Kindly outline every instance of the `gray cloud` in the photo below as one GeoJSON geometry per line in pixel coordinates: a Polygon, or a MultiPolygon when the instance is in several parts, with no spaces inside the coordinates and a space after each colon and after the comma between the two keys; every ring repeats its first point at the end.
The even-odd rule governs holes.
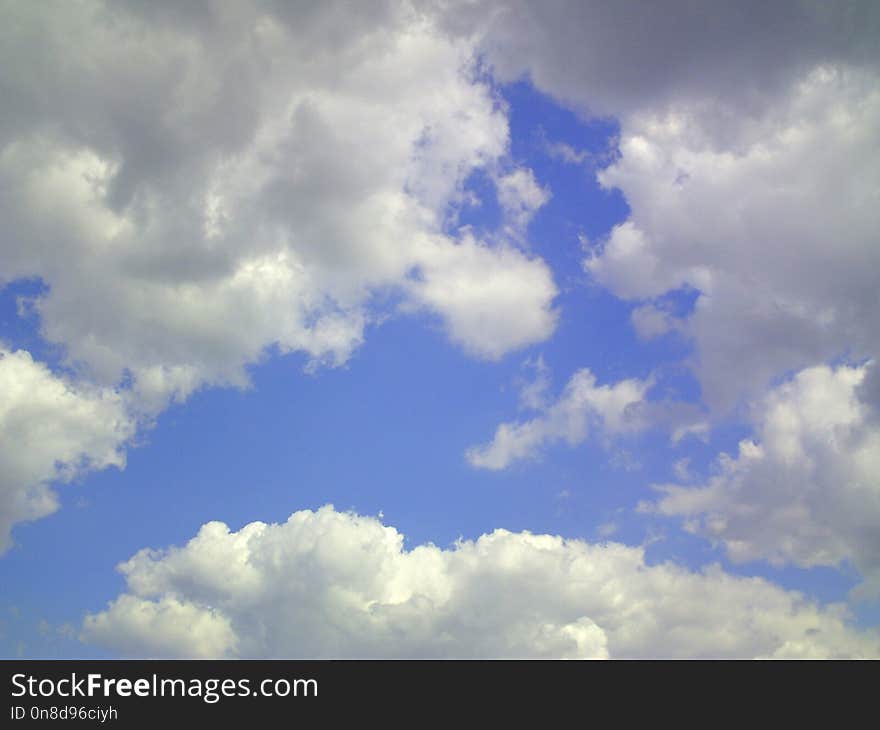
{"type": "Polygon", "coordinates": [[[773,105],[776,97],[816,65],[832,62],[874,67],[880,62],[880,10],[869,0],[831,4],[808,0],[785,0],[768,4],[759,0],[711,5],[680,0],[660,4],[644,0],[617,2],[572,0],[544,3],[533,0],[509,0],[502,2],[443,2],[426,2],[426,6],[445,8],[444,21],[451,31],[466,34],[481,28],[484,48],[499,77],[510,79],[526,75],[540,88],[592,115],[628,116],[638,111],[661,109],[675,103],[719,104],[717,122],[730,112],[736,125],[739,118],[773,105]]]}
{"type": "Polygon", "coordinates": [[[303,7],[210,3],[183,10],[168,4],[109,5],[91,3],[9,7],[1,83],[10,113],[1,131],[0,175],[5,191],[2,261],[5,277],[41,276],[51,288],[36,304],[46,338],[65,345],[71,361],[102,382],[113,383],[128,369],[137,383],[157,380],[160,371],[171,395],[181,395],[201,383],[238,383],[266,346],[305,351],[318,360],[341,363],[362,340],[370,292],[393,286],[443,319],[453,339],[480,356],[495,357],[548,336],[556,323],[550,304],[556,292],[548,268],[510,242],[460,242],[443,233],[448,207],[456,203],[464,178],[476,167],[502,172],[507,148],[507,123],[488,87],[470,78],[471,46],[450,41],[405,3],[377,5],[359,12],[330,2],[303,7]],[[499,271],[498,302],[487,293],[471,314],[467,302],[445,296],[475,274],[468,263],[483,272],[499,271]],[[509,316],[511,301],[533,315],[522,319],[509,316]]]}
{"type": "MultiPolygon", "coordinates": [[[[246,385],[247,367],[270,349],[305,352],[313,366],[343,364],[363,342],[367,326],[397,312],[423,310],[439,319],[451,340],[476,357],[493,359],[548,337],[556,327],[555,286],[550,269],[524,247],[521,209],[487,241],[449,231],[466,177],[477,168],[502,181],[510,174],[507,119],[488,83],[474,79],[474,45],[451,39],[407,3],[108,3],[86,0],[78,3],[5,3],[0,11],[0,92],[4,100],[0,124],[0,286],[22,277],[40,277],[49,288],[30,303],[45,339],[58,345],[83,388],[108,392],[125,383],[123,397],[137,419],[148,422],[172,400],[182,400],[202,385],[246,385]],[[373,293],[392,290],[403,303],[400,310],[376,311],[371,304],[373,293]]],[[[4,525],[19,518],[3,506],[4,525]]]]}
{"type": "Polygon", "coordinates": [[[735,455],[721,454],[716,473],[697,486],[659,485],[662,496],[657,503],[643,503],[642,510],[683,517],[687,529],[722,544],[731,558],[739,563],[763,558],[775,564],[793,563],[803,567],[840,565],[847,560],[856,566],[866,580],[858,594],[876,594],[880,587],[880,537],[876,526],[880,521],[880,429],[869,407],[858,398],[867,368],[817,366],[803,371],[754,404],[753,420],[757,425],[756,438],[742,440],[735,455]]]}

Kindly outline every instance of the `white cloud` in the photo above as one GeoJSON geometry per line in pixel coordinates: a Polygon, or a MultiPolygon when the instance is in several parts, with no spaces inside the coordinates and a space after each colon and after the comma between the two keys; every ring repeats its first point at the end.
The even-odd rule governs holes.
{"type": "MultiPolygon", "coordinates": [[[[509,166],[507,118],[489,84],[476,78],[474,47],[469,39],[451,39],[407,2],[376,3],[361,11],[334,1],[292,11],[283,4],[208,3],[189,7],[87,1],[74,5],[12,4],[0,29],[0,83],[5,105],[0,127],[0,287],[22,277],[39,277],[48,287],[30,303],[46,340],[57,345],[72,373],[110,393],[117,387],[146,422],[204,385],[247,385],[247,367],[272,350],[305,352],[312,367],[343,364],[364,341],[366,327],[391,313],[375,309],[375,293],[391,291],[406,300],[402,310],[426,309],[440,318],[450,339],[477,357],[492,359],[549,337],[556,325],[553,276],[543,260],[523,252],[521,226],[544,198],[529,169],[518,169],[498,181],[516,240],[502,230],[485,241],[447,234],[467,178],[477,168],[495,173],[509,166]]],[[[48,511],[35,497],[14,513],[33,518],[48,511]]],[[[50,477],[46,467],[33,484],[50,477]]]]}
{"type": "MultiPolygon", "coordinates": [[[[340,2],[291,11],[283,5],[208,4],[184,10],[164,5],[106,4],[96,1],[75,6],[18,5],[9,10],[16,22],[4,23],[0,77],[7,112],[0,127],[0,214],[4,221],[0,266],[5,280],[39,275],[50,288],[35,304],[46,339],[63,345],[70,361],[108,386],[128,375],[144,408],[153,411],[205,384],[243,384],[246,364],[258,361],[269,346],[306,352],[316,363],[342,364],[362,342],[366,325],[388,313],[371,310],[371,294],[390,289],[403,293],[411,307],[426,307],[441,317],[452,339],[477,356],[491,358],[550,336],[556,323],[551,304],[556,292],[548,266],[500,236],[484,242],[445,234],[448,217],[460,201],[464,181],[475,169],[501,170],[508,153],[508,126],[504,111],[488,84],[475,78],[473,42],[450,38],[407,2],[378,3],[361,13],[340,2]]],[[[518,226],[539,204],[542,192],[528,169],[519,169],[498,181],[518,226]]]]}
{"type": "MultiPolygon", "coordinates": [[[[632,323],[645,338],[679,327],[696,342],[695,366],[708,402],[724,408],[782,374],[846,354],[856,361],[878,356],[879,102],[876,4],[858,1],[839,11],[808,2],[732,4],[704,13],[689,2],[641,5],[637,24],[623,4],[511,2],[323,3],[291,10],[282,4],[18,4],[0,30],[0,188],[2,284],[20,277],[41,277],[49,289],[34,302],[45,338],[61,345],[82,381],[57,377],[22,353],[4,353],[0,377],[35,384],[47,397],[6,393],[1,452],[6,476],[0,482],[0,542],[14,522],[46,515],[56,506],[49,484],[88,469],[118,464],[133,423],[114,388],[125,381],[139,413],[150,415],[206,384],[244,384],[246,369],[271,347],[305,352],[314,363],[341,364],[363,341],[366,327],[385,313],[371,310],[372,293],[391,289],[405,297],[404,310],[426,309],[440,318],[450,339],[475,356],[490,359],[547,338],[556,327],[555,286],[549,267],[522,246],[522,232],[549,194],[526,168],[509,169],[507,120],[502,105],[474,70],[475,52],[483,50],[501,81],[528,74],[540,89],[581,110],[619,115],[621,157],[599,175],[604,186],[622,189],[633,213],[585,263],[595,278],[620,297],[639,301],[632,323]],[[506,218],[501,231],[485,240],[447,233],[466,178],[477,169],[490,170],[506,218]],[[700,290],[694,313],[680,324],[651,300],[686,285],[700,290]]],[[[866,402],[855,397],[858,368],[813,368],[773,393],[758,410],[758,445],[746,443],[705,488],[670,487],[659,509],[689,516],[691,529],[722,541],[736,559],[766,558],[806,565],[854,561],[867,575],[875,571],[876,477],[876,430],[866,402]],[[807,385],[835,394],[814,414],[807,385]],[[788,461],[791,444],[802,444],[803,464],[788,461]]],[[[540,403],[535,419],[500,425],[491,444],[468,452],[473,465],[499,470],[555,441],[581,442],[595,425],[612,434],[653,424],[642,380],[601,386],[583,369],[554,404],[540,403]]],[[[197,654],[260,653],[259,646],[241,644],[240,614],[166,591],[155,602],[132,593],[89,626],[130,624],[132,652],[175,616],[185,628],[154,647],[160,654],[182,646],[197,654]]],[[[617,641],[613,630],[551,613],[549,623],[522,629],[533,647],[601,653],[617,641]]],[[[484,651],[525,651],[505,636],[489,635],[484,651]]],[[[674,419],[673,440],[708,426],[674,419]]],[[[578,152],[559,147],[557,153],[576,162],[578,152]]],[[[818,646],[800,637],[787,648],[818,646]]]]}
{"type": "MultiPolygon", "coordinates": [[[[643,6],[639,23],[623,23],[615,8],[585,2],[546,10],[527,2],[510,4],[487,22],[487,45],[502,74],[527,73],[539,87],[578,109],[615,114],[621,121],[620,157],[597,175],[603,186],[623,191],[632,213],[586,261],[587,270],[616,295],[639,303],[631,318],[638,335],[645,339],[678,329],[695,342],[693,362],[706,402],[723,413],[743,397],[758,398],[775,378],[807,368],[789,384],[775,390],[757,407],[755,441],[744,441],[737,456],[722,458],[719,473],[701,487],[667,486],[658,510],[687,517],[687,528],[724,544],[734,560],[766,559],[806,566],[854,562],[871,586],[878,583],[878,498],[877,435],[869,406],[854,395],[861,368],[809,367],[845,356],[852,362],[878,356],[880,229],[880,84],[875,39],[880,18],[870,2],[828,12],[808,3],[762,4],[751,9],[713,8],[711,22],[689,5],[643,6]],[[694,313],[674,319],[656,299],[683,286],[699,290],[694,313]]],[[[521,430],[505,426],[495,443],[534,444],[543,430],[524,423],[521,430]]],[[[672,440],[706,431],[707,423],[675,427],[672,440]]]]}
{"type": "MultiPolygon", "coordinates": [[[[880,46],[876,45],[880,24],[876,3],[866,1],[831,7],[800,0],[706,8],[684,1],[633,7],[597,2],[540,3],[529,0],[511,0],[487,10],[483,3],[456,4],[446,21],[452,29],[483,28],[483,45],[500,78],[529,77],[539,88],[584,114],[612,114],[620,121],[619,158],[597,175],[602,185],[623,191],[632,213],[584,262],[589,272],[615,295],[638,303],[631,321],[642,339],[676,329],[695,342],[691,363],[700,381],[702,396],[718,418],[744,399],[760,398],[774,382],[803,370],[791,383],[776,389],[757,408],[755,442],[744,441],[737,456],[723,458],[719,473],[702,488],[669,487],[660,509],[689,517],[689,528],[724,543],[732,557],[819,566],[853,561],[871,583],[880,584],[877,574],[877,443],[869,376],[856,397],[861,368],[828,369],[821,363],[865,361],[879,356],[880,286],[880,46]],[[661,296],[683,288],[698,290],[693,314],[675,319],[663,308],[661,296]],[[789,455],[792,444],[800,444],[800,457],[789,455]]],[[[541,441],[528,424],[498,432],[514,446],[541,441]]],[[[708,423],[675,424],[673,440],[707,433],[708,423]]]]}
{"type": "Polygon", "coordinates": [[[527,226],[537,211],[549,201],[550,197],[549,190],[539,185],[530,169],[524,168],[517,168],[511,172],[500,176],[496,180],[497,194],[499,204],[515,234],[524,232],[527,226]]]}
{"type": "MultiPolygon", "coordinates": [[[[609,115],[620,121],[620,158],[598,175],[603,185],[623,191],[632,214],[586,262],[591,273],[617,296],[642,302],[687,285],[703,293],[683,330],[696,340],[694,363],[707,402],[722,411],[745,395],[754,397],[777,376],[847,354],[855,360],[878,355],[876,290],[880,263],[876,232],[880,227],[880,46],[880,16],[875,2],[864,0],[831,7],[804,0],[740,3],[706,9],[685,0],[636,5],[574,0],[549,5],[532,0],[444,2],[443,22],[455,34],[482,33],[481,46],[499,79],[529,78],[541,90],[586,116],[609,115]]],[[[633,321],[643,337],[667,330],[672,322],[640,308],[633,321]]]]}
{"type": "Polygon", "coordinates": [[[738,563],[763,558],[775,564],[793,563],[800,566],[836,566],[851,560],[866,578],[868,591],[880,587],[880,537],[876,526],[880,523],[880,424],[873,406],[859,398],[867,367],[809,367],[778,387],[753,407],[757,438],[742,440],[736,456],[720,455],[717,473],[699,486],[661,485],[662,498],[655,504],[642,504],[642,509],[685,518],[686,529],[723,544],[730,558],[738,563]]]}
{"type": "Polygon", "coordinates": [[[652,382],[633,379],[624,380],[612,385],[597,385],[595,377],[587,368],[575,373],[556,402],[543,405],[538,416],[530,420],[517,423],[502,423],[498,427],[492,441],[487,445],[471,448],[466,455],[469,462],[476,467],[494,470],[504,469],[515,461],[535,457],[543,447],[554,442],[564,441],[573,446],[584,441],[591,430],[597,429],[602,433],[612,434],[639,430],[645,426],[643,406],[646,391],[650,388],[652,382]]]}
{"type": "Polygon", "coordinates": [[[124,466],[125,458],[121,447],[133,435],[134,424],[120,395],[112,390],[86,387],[55,375],[45,365],[34,361],[29,353],[21,350],[13,351],[0,347],[0,554],[11,545],[11,528],[16,523],[38,519],[54,512],[58,506],[57,496],[51,487],[52,482],[67,482],[90,470],[124,466]]]}
{"type": "Polygon", "coordinates": [[[697,574],[668,563],[648,567],[642,549],[611,543],[597,545],[553,536],[497,531],[443,550],[428,543],[405,551],[402,534],[372,518],[323,509],[297,512],[284,524],[252,523],[233,533],[219,521],[206,524],[186,546],[162,551],[143,550],[121,566],[128,588],[102,612],[85,617],[83,639],[126,655],[278,657],[564,657],[877,656],[880,652],[878,635],[851,628],[843,606],[822,607],[762,579],[733,577],[714,565],[697,574]]]}
{"type": "Polygon", "coordinates": [[[408,286],[413,302],[422,304],[442,316],[450,339],[475,356],[491,360],[498,359],[508,351],[545,340],[556,327],[557,311],[550,305],[557,292],[550,270],[543,261],[528,256],[512,246],[488,247],[466,233],[460,242],[453,246],[442,244],[425,251],[419,270],[419,276],[410,281],[408,286]]]}
{"type": "Polygon", "coordinates": [[[631,219],[615,228],[603,250],[588,260],[587,267],[598,280],[623,298],[649,298],[688,284],[702,293],[683,329],[697,341],[697,371],[709,402],[726,408],[743,393],[753,395],[779,373],[825,361],[847,352],[854,358],[872,356],[880,347],[874,323],[880,318],[876,293],[880,256],[876,232],[880,226],[880,158],[877,131],[880,127],[880,87],[875,76],[839,69],[819,68],[779,101],[775,109],[760,120],[741,119],[737,144],[720,147],[709,138],[713,128],[688,107],[663,116],[651,115],[630,119],[622,139],[620,161],[598,175],[604,185],[622,189],[632,209],[631,219]]]}

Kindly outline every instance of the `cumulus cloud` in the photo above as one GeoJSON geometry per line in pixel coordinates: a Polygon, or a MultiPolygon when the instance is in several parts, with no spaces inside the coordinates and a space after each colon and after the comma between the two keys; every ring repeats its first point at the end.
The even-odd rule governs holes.
{"type": "MultiPolygon", "coordinates": [[[[875,75],[822,67],[812,73],[759,122],[743,123],[736,148],[715,146],[707,137],[707,125],[686,108],[671,114],[631,119],[622,138],[620,160],[598,175],[603,185],[622,189],[632,208],[631,218],[614,229],[604,247],[586,262],[591,274],[621,297],[645,300],[686,285],[701,292],[692,315],[682,327],[697,343],[697,370],[710,403],[727,407],[742,394],[753,395],[779,373],[826,361],[846,352],[853,358],[870,357],[880,349],[875,323],[880,317],[876,292],[880,259],[877,232],[880,227],[880,157],[877,132],[880,127],[880,86],[875,75]]],[[[637,325],[649,324],[643,314],[637,325]]]]}
{"type": "MultiPolygon", "coordinates": [[[[407,2],[321,3],[292,9],[283,3],[210,2],[179,8],[176,3],[114,3],[86,0],[80,3],[3,4],[0,28],[0,93],[5,101],[0,127],[0,287],[21,278],[40,278],[47,287],[29,303],[45,339],[60,346],[64,364],[81,382],[70,393],[122,391],[131,406],[146,422],[204,385],[247,385],[247,367],[271,351],[306,353],[311,367],[341,365],[363,343],[368,326],[394,312],[376,310],[376,301],[404,301],[399,311],[425,310],[440,319],[450,339],[476,357],[491,359],[547,338],[556,327],[555,286],[549,267],[524,247],[523,226],[547,195],[527,168],[510,169],[506,113],[488,82],[476,78],[474,43],[444,34],[430,17],[407,2]],[[507,221],[486,240],[449,233],[468,176],[479,168],[497,177],[507,221]]],[[[4,516],[4,523],[48,512],[34,497],[4,516]]],[[[15,489],[41,490],[52,464],[15,489]]]]}
{"type": "MultiPolygon", "coordinates": [[[[56,505],[51,486],[92,468],[120,465],[135,423],[205,385],[241,385],[268,348],[306,353],[313,365],[345,363],[380,316],[373,294],[390,290],[403,299],[402,311],[426,311],[440,319],[449,339],[474,356],[491,360],[549,337],[556,325],[554,276],[523,240],[529,222],[550,195],[529,169],[511,164],[505,110],[474,60],[482,54],[497,81],[529,76],[539,89],[586,114],[610,114],[620,120],[619,158],[597,174],[602,185],[623,191],[632,212],[584,262],[594,280],[636,304],[632,324],[644,339],[678,329],[697,343],[693,361],[706,401],[722,410],[788,372],[804,370],[755,406],[756,435],[702,487],[667,485],[655,510],[686,517],[689,529],[723,543],[733,558],[832,566],[849,559],[872,581],[877,573],[877,369],[809,367],[844,355],[856,363],[878,355],[880,188],[879,6],[871,1],[833,6],[794,0],[703,8],[690,2],[640,3],[432,0],[353,4],[119,3],[3,4],[0,28],[0,219],[0,284],[36,276],[48,286],[32,303],[45,339],[61,345],[72,376],[58,376],[23,352],[2,352],[0,377],[8,386],[0,399],[0,543],[8,544],[11,524],[48,514],[56,505]],[[495,181],[504,222],[483,240],[451,230],[468,176],[480,169],[495,181]],[[673,319],[659,301],[681,287],[698,290],[694,313],[673,319]]],[[[403,552],[399,534],[370,520],[327,511],[299,514],[284,526],[251,525],[236,533],[211,522],[186,549],[140,554],[125,565],[130,590],[85,623],[85,636],[128,653],[219,655],[311,654],[564,655],[860,653],[866,645],[835,609],[820,609],[766,583],[646,565],[639,551],[498,532],[446,551],[429,546],[403,552]],[[500,605],[507,581],[522,588],[509,605],[500,605]],[[565,556],[564,567],[548,568],[536,556],[565,556]],[[593,565],[609,566],[606,579],[584,578],[593,565]],[[300,542],[324,547],[301,553],[300,542]]],[[[472,465],[498,470],[555,442],[580,443],[590,432],[629,433],[660,421],[672,426],[673,440],[708,428],[691,416],[659,416],[640,379],[599,386],[589,370],[580,370],[554,403],[542,385],[521,399],[536,417],[500,425],[492,442],[467,452],[472,465]]],[[[553,154],[577,163],[583,153],[562,145],[553,154]]]]}
{"type": "Polygon", "coordinates": [[[699,486],[662,485],[657,488],[664,494],[657,503],[641,505],[643,510],[684,517],[686,529],[722,544],[733,561],[742,562],[764,558],[775,564],[792,563],[803,567],[840,565],[844,560],[853,563],[867,579],[863,591],[880,589],[880,536],[876,527],[880,522],[880,428],[874,407],[858,398],[868,367],[819,367],[808,368],[778,387],[754,406],[756,438],[741,441],[737,455],[720,455],[717,472],[699,486]]]}
{"type": "MultiPolygon", "coordinates": [[[[441,317],[452,339],[477,356],[491,358],[548,337],[556,324],[552,304],[556,291],[547,265],[509,241],[461,239],[446,233],[449,212],[459,203],[465,178],[478,168],[501,169],[508,150],[508,120],[489,85],[475,77],[473,42],[447,37],[428,16],[407,2],[373,3],[359,11],[344,3],[322,3],[293,12],[283,4],[206,3],[184,10],[167,3],[104,3],[92,0],[78,4],[10,4],[4,11],[0,81],[6,113],[0,128],[0,214],[5,222],[0,257],[4,280],[40,276],[49,289],[34,302],[45,338],[63,346],[70,362],[105,385],[131,381],[134,395],[153,411],[205,384],[243,384],[246,364],[257,362],[268,346],[304,352],[316,363],[342,364],[363,341],[366,326],[383,314],[370,308],[372,293],[391,289],[441,317]]],[[[517,169],[498,183],[517,226],[539,203],[541,192],[528,170],[517,169]]]]}
{"type": "Polygon", "coordinates": [[[588,657],[765,656],[788,657],[878,656],[880,637],[853,629],[842,605],[821,607],[794,592],[783,590],[762,579],[734,577],[713,566],[695,573],[669,563],[647,566],[643,549],[612,543],[594,544],[552,536],[498,530],[444,550],[429,543],[405,550],[403,535],[375,519],[325,508],[294,513],[285,524],[252,523],[234,532],[220,522],[206,523],[186,546],[161,551],[143,550],[120,566],[128,588],[103,611],[85,617],[82,639],[125,655],[268,657],[588,657]]]}
{"type": "Polygon", "coordinates": [[[507,352],[543,340],[555,329],[558,313],[550,304],[557,292],[550,269],[543,261],[528,256],[510,245],[491,248],[477,241],[466,233],[455,247],[444,245],[435,246],[424,256],[418,276],[407,284],[413,301],[437,312],[443,317],[450,339],[475,356],[492,360],[498,359],[507,352]]]}
{"type": "MultiPolygon", "coordinates": [[[[755,396],[777,376],[847,354],[855,360],[878,355],[876,287],[880,262],[876,231],[880,228],[880,136],[880,9],[869,0],[830,5],[803,0],[704,7],[684,0],[665,3],[556,2],[551,5],[530,0],[485,3],[464,1],[427,4],[446,8],[445,27],[463,36],[479,29],[481,46],[498,79],[528,78],[540,89],[585,115],[612,115],[621,123],[619,158],[598,176],[603,185],[623,191],[632,213],[585,262],[591,274],[617,295],[650,306],[651,299],[683,287],[695,287],[701,295],[683,330],[696,341],[694,362],[706,400],[722,411],[744,396],[755,396]]],[[[658,334],[672,323],[640,308],[633,321],[641,335],[658,334]]]]}
{"type": "MultiPolygon", "coordinates": [[[[742,442],[738,456],[721,458],[718,473],[700,488],[665,485],[659,511],[686,516],[689,529],[723,543],[734,560],[766,559],[806,566],[854,562],[871,583],[877,583],[877,476],[874,409],[877,378],[856,367],[828,368],[830,362],[858,363],[878,356],[880,244],[880,143],[880,13],[875,2],[856,2],[830,7],[811,2],[751,3],[706,9],[687,3],[620,5],[587,2],[557,3],[552,8],[527,0],[511,0],[488,12],[478,3],[447,22],[460,30],[482,24],[485,49],[500,78],[528,77],[544,91],[585,114],[609,114],[620,120],[619,157],[597,174],[601,185],[624,192],[631,215],[590,251],[584,265],[593,278],[619,297],[636,302],[631,323],[642,340],[677,330],[694,341],[693,365],[706,403],[721,415],[743,400],[760,399],[753,414],[755,438],[742,442]],[[662,305],[664,295],[684,289],[697,292],[693,313],[674,318],[662,305]],[[801,374],[760,400],[770,385],[798,370],[801,374]]],[[[498,432],[513,444],[541,441],[524,425],[498,432]]],[[[706,423],[674,428],[676,439],[706,423]]]]}
{"type": "Polygon", "coordinates": [[[125,459],[122,446],[134,433],[134,423],[120,395],[111,389],[90,388],[53,374],[45,365],[35,361],[27,351],[12,351],[0,346],[0,554],[11,545],[11,528],[16,523],[38,519],[54,512],[58,506],[57,496],[51,487],[52,483],[67,482],[88,471],[112,466],[123,468],[125,459]]]}

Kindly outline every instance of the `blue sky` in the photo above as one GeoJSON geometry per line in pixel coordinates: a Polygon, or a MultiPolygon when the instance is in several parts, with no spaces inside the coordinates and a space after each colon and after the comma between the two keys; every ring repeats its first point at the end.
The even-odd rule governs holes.
{"type": "MultiPolygon", "coordinates": [[[[241,11],[216,2],[206,16],[162,35],[175,9],[113,14],[145,33],[140,46],[106,29],[100,9],[80,10],[65,46],[85,100],[33,101],[48,88],[6,70],[19,114],[4,122],[0,176],[11,191],[0,271],[0,435],[0,509],[11,536],[0,560],[0,653],[5,656],[876,656],[880,432],[876,424],[876,209],[876,126],[880,97],[875,68],[852,36],[829,67],[825,48],[841,32],[835,18],[818,18],[814,48],[794,37],[772,60],[773,78],[757,78],[750,66],[703,64],[694,76],[674,72],[675,32],[663,26],[654,33],[656,89],[645,91],[615,47],[642,44],[613,13],[568,6],[573,27],[602,26],[618,75],[595,71],[590,49],[560,60],[551,39],[566,43],[565,13],[486,16],[465,32],[448,16],[415,26],[404,2],[347,22],[316,6],[303,28],[260,4],[241,11]],[[242,24],[260,28],[281,72],[255,71],[245,42],[226,66],[217,59],[214,36],[242,24]],[[181,76],[136,65],[151,44],[183,63],[181,76]],[[100,30],[97,56],[122,62],[98,71],[77,55],[100,30]],[[214,520],[231,530],[212,542],[189,542],[214,520]],[[316,66],[301,58],[299,46],[329,51],[316,66]],[[824,186],[839,177],[841,155],[850,165],[846,185],[824,186]],[[248,115],[236,101],[243,93],[260,100],[248,115]],[[268,523],[251,539],[236,531],[253,522],[268,523]],[[384,53],[412,71],[382,65],[384,53]],[[394,92],[373,83],[384,72],[394,92]]],[[[57,22],[21,6],[21,36],[0,39],[16,57],[58,49],[57,22]],[[28,52],[18,43],[30,33],[44,41],[28,52]]],[[[722,27],[722,37],[693,53],[732,53],[722,27]]],[[[759,17],[750,31],[764,53],[759,17]]],[[[682,34],[696,34],[682,6],[682,34]]]]}

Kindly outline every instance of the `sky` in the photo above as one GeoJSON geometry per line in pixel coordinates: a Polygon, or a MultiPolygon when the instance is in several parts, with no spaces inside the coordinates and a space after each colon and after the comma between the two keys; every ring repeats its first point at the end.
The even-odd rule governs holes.
{"type": "Polygon", "coordinates": [[[0,2],[0,649],[3,657],[575,657],[880,657],[880,35],[880,9],[875,2],[691,3],[441,0],[350,2],[80,2],[0,2]]]}

